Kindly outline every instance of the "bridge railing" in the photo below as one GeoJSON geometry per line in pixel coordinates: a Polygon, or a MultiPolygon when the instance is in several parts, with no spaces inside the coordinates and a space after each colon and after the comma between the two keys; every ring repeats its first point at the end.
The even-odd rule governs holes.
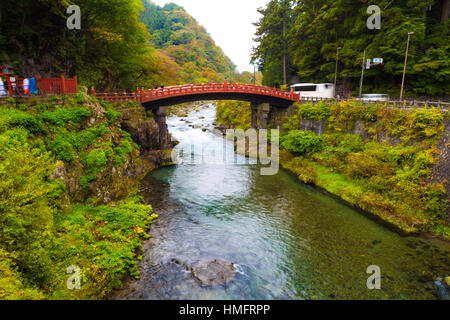
{"type": "Polygon", "coordinates": [[[271,96],[293,101],[300,101],[300,94],[274,88],[252,85],[228,83],[208,83],[206,84],[190,84],[147,90],[140,90],[135,93],[96,93],[91,90],[91,94],[102,100],[109,101],[116,101],[135,100],[143,102],[153,101],[167,97],[178,96],[193,94],[222,93],[231,92],[264,95],[271,96]]]}
{"type": "Polygon", "coordinates": [[[91,90],[90,94],[94,96],[98,99],[105,101],[129,101],[127,100],[141,101],[142,94],[138,93],[129,93],[125,92],[121,93],[100,93],[92,92],[91,90]]]}
{"type": "Polygon", "coordinates": [[[299,101],[300,95],[291,91],[285,91],[278,89],[253,85],[228,83],[209,83],[207,84],[194,84],[175,86],[150,90],[143,92],[143,99],[147,101],[156,100],[165,97],[192,94],[226,92],[231,92],[266,95],[270,96],[281,97],[279,98],[295,101],[299,101]]]}

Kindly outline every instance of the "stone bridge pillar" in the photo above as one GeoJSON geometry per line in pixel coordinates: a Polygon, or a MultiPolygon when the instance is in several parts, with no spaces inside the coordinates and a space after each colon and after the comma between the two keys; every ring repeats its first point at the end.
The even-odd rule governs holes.
{"type": "Polygon", "coordinates": [[[283,118],[290,115],[292,111],[290,106],[286,108],[280,107],[272,106],[270,116],[270,122],[273,123],[273,128],[276,129],[282,130],[283,118]]]}
{"type": "Polygon", "coordinates": [[[260,115],[260,119],[261,129],[267,129],[268,117],[270,109],[270,104],[266,103],[262,103],[259,107],[260,115]]]}
{"type": "Polygon", "coordinates": [[[155,121],[157,122],[159,129],[159,138],[160,150],[164,150],[168,148],[168,128],[166,120],[167,114],[167,107],[159,107],[154,110],[155,121]]]}
{"type": "Polygon", "coordinates": [[[259,105],[256,103],[252,102],[251,105],[251,128],[257,130],[258,128],[257,118],[258,114],[258,109],[259,105]]]}

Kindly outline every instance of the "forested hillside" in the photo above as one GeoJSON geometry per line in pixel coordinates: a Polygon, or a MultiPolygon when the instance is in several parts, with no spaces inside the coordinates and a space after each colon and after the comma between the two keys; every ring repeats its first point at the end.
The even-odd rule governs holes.
{"type": "Polygon", "coordinates": [[[10,0],[3,0],[0,4],[0,62],[12,65],[19,76],[26,77],[39,75],[43,77],[53,77],[63,75],[71,77],[77,76],[80,84],[106,90],[124,89],[133,90],[138,86],[152,87],[156,84],[172,84],[215,81],[222,81],[226,79],[238,79],[238,75],[234,72],[235,67],[204,29],[181,7],[174,4],[167,4],[162,8],[144,0],[113,0],[107,1],[85,0],[26,0],[18,2],[10,0]],[[65,12],[70,4],[78,5],[81,10],[81,30],[69,30],[65,24],[69,15],[65,12]]]}
{"type": "Polygon", "coordinates": [[[146,0],[144,2],[145,11],[142,14],[141,20],[147,27],[150,34],[150,42],[156,49],[156,53],[158,61],[158,65],[161,70],[160,80],[169,84],[184,83],[199,83],[212,81],[217,82],[235,78],[235,67],[229,58],[225,56],[221,48],[217,47],[214,41],[203,27],[181,7],[173,3],[167,4],[163,7],[158,6],[146,0]]]}
{"type": "Polygon", "coordinates": [[[368,58],[384,58],[385,66],[367,70],[364,82],[365,91],[385,93],[398,96],[400,87],[404,63],[408,32],[415,32],[412,36],[407,69],[407,95],[443,96],[450,91],[450,46],[448,29],[449,25],[448,18],[442,14],[443,0],[385,0],[375,1],[333,0],[306,0],[302,1],[282,0],[272,0],[266,7],[259,10],[263,17],[256,23],[257,27],[256,39],[258,44],[253,53],[253,59],[259,61],[265,84],[275,86],[283,84],[283,55],[286,55],[288,82],[334,82],[337,47],[341,47],[340,52],[338,82],[344,82],[355,94],[358,88],[364,49],[368,58]],[[370,5],[378,5],[381,10],[381,29],[369,30],[366,24],[369,17],[367,10],[370,5]],[[286,33],[283,37],[283,23],[286,33]]]}

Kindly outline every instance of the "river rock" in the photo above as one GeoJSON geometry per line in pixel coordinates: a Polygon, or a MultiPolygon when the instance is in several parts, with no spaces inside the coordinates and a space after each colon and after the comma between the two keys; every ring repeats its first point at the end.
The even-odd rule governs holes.
{"type": "Polygon", "coordinates": [[[199,262],[191,268],[191,272],[194,278],[198,281],[203,285],[209,286],[213,286],[220,285],[228,283],[234,279],[236,275],[236,269],[234,263],[218,259],[212,260],[199,262]]]}
{"type": "Polygon", "coordinates": [[[214,128],[218,130],[222,133],[223,134],[226,132],[227,128],[225,124],[219,124],[219,125],[214,128]]]}
{"type": "Polygon", "coordinates": [[[444,279],[442,278],[436,279],[438,280],[434,283],[437,294],[441,300],[450,300],[450,277],[448,277],[444,279]]]}

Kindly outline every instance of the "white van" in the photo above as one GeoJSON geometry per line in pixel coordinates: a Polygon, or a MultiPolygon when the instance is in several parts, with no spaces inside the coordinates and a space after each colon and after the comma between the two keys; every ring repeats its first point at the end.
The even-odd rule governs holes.
{"type": "Polygon", "coordinates": [[[319,84],[309,83],[303,83],[299,84],[295,84],[290,87],[293,91],[300,94],[300,98],[323,98],[330,99],[334,98],[334,84],[330,83],[323,83],[319,84]]]}

